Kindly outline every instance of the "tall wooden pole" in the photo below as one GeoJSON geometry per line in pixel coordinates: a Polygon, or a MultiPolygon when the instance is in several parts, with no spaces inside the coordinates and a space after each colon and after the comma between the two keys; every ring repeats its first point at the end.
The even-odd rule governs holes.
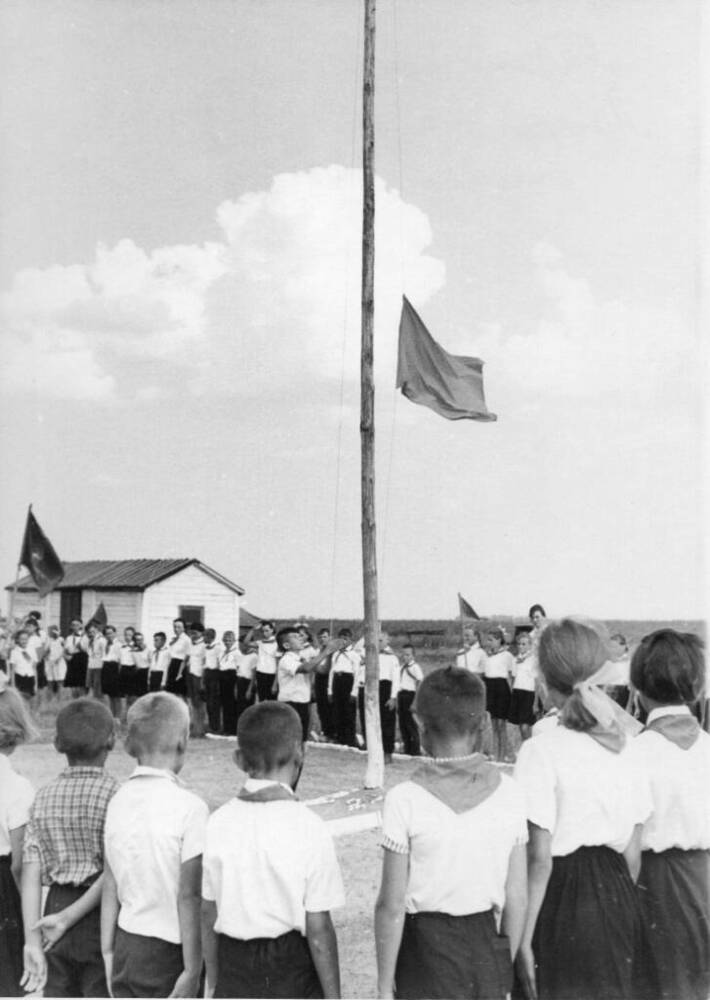
{"type": "Polygon", "coordinates": [[[363,143],[363,222],[362,245],[361,332],[361,498],[362,516],[361,521],[365,632],[365,720],[368,760],[365,782],[367,788],[383,787],[384,782],[384,762],[379,712],[379,629],[377,591],[374,445],[374,378],[373,367],[374,345],[374,228],[375,206],[374,171],[374,91],[375,57],[375,0],[364,0],[363,143]]]}

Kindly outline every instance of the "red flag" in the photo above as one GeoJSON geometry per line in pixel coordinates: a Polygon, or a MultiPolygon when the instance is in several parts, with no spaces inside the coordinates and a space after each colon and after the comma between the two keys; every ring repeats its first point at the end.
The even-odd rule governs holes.
{"type": "Polygon", "coordinates": [[[459,609],[459,617],[476,620],[480,620],[480,617],[468,602],[458,593],[459,609]]]}
{"type": "Polygon", "coordinates": [[[42,530],[29,507],[19,562],[26,567],[38,589],[40,597],[44,597],[60,583],[64,576],[64,568],[51,543],[42,530]]]}
{"type": "Polygon", "coordinates": [[[399,331],[399,347],[396,385],[410,401],[429,407],[447,419],[470,419],[482,421],[494,421],[498,417],[488,411],[484,396],[482,370],[483,362],[476,358],[450,355],[433,339],[420,318],[404,296],[399,331]]]}

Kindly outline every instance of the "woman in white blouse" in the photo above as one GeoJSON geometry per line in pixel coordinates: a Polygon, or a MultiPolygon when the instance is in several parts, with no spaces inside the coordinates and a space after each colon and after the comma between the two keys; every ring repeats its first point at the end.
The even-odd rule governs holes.
{"type": "Polygon", "coordinates": [[[648,782],[639,777],[629,753],[627,737],[641,727],[588,680],[608,657],[605,644],[595,628],[567,619],[548,624],[539,639],[538,660],[549,701],[559,708],[559,724],[524,742],[520,750],[514,776],[525,792],[529,833],[528,858],[528,910],[517,964],[525,995],[543,1000],[618,1000],[634,996],[633,966],[640,953],[641,920],[635,882],[639,872],[642,826],[652,810],[648,782]]]}

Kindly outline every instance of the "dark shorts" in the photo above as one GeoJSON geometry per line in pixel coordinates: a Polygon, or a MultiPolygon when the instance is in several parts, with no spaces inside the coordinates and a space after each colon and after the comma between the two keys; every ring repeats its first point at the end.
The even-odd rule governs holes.
{"type": "Polygon", "coordinates": [[[121,692],[119,682],[119,676],[120,666],[118,662],[112,661],[105,661],[102,666],[101,677],[101,682],[102,692],[107,696],[111,698],[116,698],[121,697],[121,692]]]}
{"type": "Polygon", "coordinates": [[[275,938],[258,938],[245,941],[218,934],[218,968],[215,998],[323,998],[323,992],[306,938],[295,930],[275,938]]]}
{"type": "Polygon", "coordinates": [[[16,673],[14,676],[14,682],[17,689],[20,693],[28,697],[32,697],[35,693],[35,688],[36,686],[34,677],[20,675],[16,673]]]}
{"type": "Polygon", "coordinates": [[[64,680],[64,687],[71,688],[86,688],[87,684],[88,660],[87,654],[83,651],[78,651],[67,662],[67,668],[64,680]]]}
{"type": "Polygon", "coordinates": [[[129,933],[119,927],[116,931],[114,950],[112,981],[112,992],[114,997],[168,997],[184,967],[181,946],[158,938],[129,933]]]}
{"type": "Polygon", "coordinates": [[[511,695],[509,684],[504,678],[490,678],[484,677],[484,681],[486,689],[486,707],[492,719],[498,719],[507,720],[509,711],[511,695]]]}
{"type": "MultiPolygon", "coordinates": [[[[108,997],[103,959],[100,944],[100,907],[97,906],[69,929],[47,954],[47,982],[43,992],[46,997],[108,997]]],[[[56,913],[72,904],[86,892],[88,886],[57,885],[50,886],[44,910],[45,915],[56,913]]]]}
{"type": "Polygon", "coordinates": [[[513,970],[508,938],[497,934],[493,911],[455,917],[438,911],[406,915],[395,973],[395,996],[409,1000],[503,1000],[512,988],[513,970]]]}
{"type": "Polygon", "coordinates": [[[535,718],[533,710],[535,696],[534,692],[514,688],[510,697],[510,703],[508,717],[508,721],[516,725],[526,725],[531,726],[535,723],[535,718]]]}

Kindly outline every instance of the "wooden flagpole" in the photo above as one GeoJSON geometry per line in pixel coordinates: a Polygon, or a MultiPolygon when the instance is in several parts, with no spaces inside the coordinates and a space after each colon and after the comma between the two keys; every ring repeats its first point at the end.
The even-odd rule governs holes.
{"type": "Polygon", "coordinates": [[[375,0],[364,0],[363,141],[363,219],[362,242],[361,331],[361,519],[365,636],[365,720],[368,760],[365,781],[365,788],[381,788],[384,783],[384,764],[379,711],[379,629],[377,587],[374,450],[374,427],[374,220],[375,214],[374,157],[375,0]]]}

